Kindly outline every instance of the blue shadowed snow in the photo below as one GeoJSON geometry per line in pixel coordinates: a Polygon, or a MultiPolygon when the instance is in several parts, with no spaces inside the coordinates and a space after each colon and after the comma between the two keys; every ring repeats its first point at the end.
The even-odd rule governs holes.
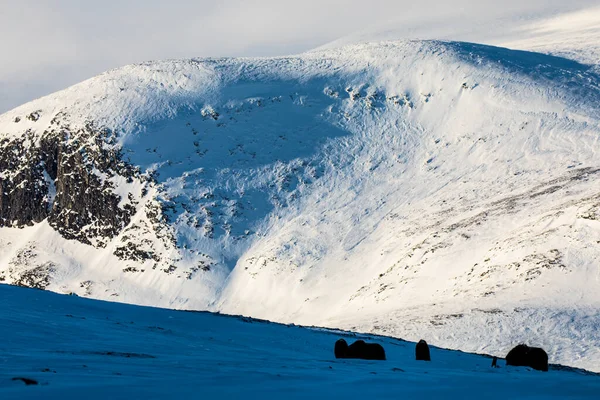
{"type": "Polygon", "coordinates": [[[278,162],[286,163],[296,159],[314,156],[327,140],[351,134],[332,124],[323,117],[328,106],[332,105],[332,100],[322,92],[325,83],[321,80],[306,82],[277,82],[271,84],[244,82],[225,88],[216,102],[207,101],[181,111],[176,118],[153,123],[145,127],[145,133],[128,137],[124,150],[132,164],[141,166],[142,170],[154,169],[158,172],[157,179],[161,183],[201,167],[206,169],[207,176],[213,179],[214,171],[225,169],[240,169],[245,170],[265,167],[278,162]]]}
{"type": "MultiPolygon", "coordinates": [[[[145,172],[151,171],[156,179],[169,193],[168,201],[172,206],[169,213],[169,218],[203,229],[214,239],[232,237],[236,240],[242,240],[277,207],[285,206],[289,200],[287,196],[299,187],[313,181],[322,149],[327,142],[351,134],[331,121],[328,111],[335,101],[323,92],[326,82],[318,77],[305,82],[291,81],[256,82],[246,78],[225,87],[213,102],[208,100],[183,107],[176,117],[147,124],[143,133],[129,136],[125,142],[124,152],[131,163],[139,166],[145,172]],[[207,225],[209,220],[215,220],[220,223],[207,225]]],[[[198,228],[178,235],[179,247],[193,248],[198,237],[198,228]]],[[[233,258],[231,269],[237,257],[233,258]]]]}
{"type": "Polygon", "coordinates": [[[388,361],[335,360],[333,356],[333,344],[343,333],[268,323],[255,320],[204,313],[183,312],[102,302],[15,287],[0,285],[2,304],[0,308],[0,327],[2,334],[0,349],[0,399],[50,398],[66,399],[71,398],[283,398],[421,398],[595,398],[600,388],[600,377],[580,371],[554,370],[544,373],[523,368],[506,368],[501,360],[501,368],[493,369],[489,357],[432,348],[432,363],[414,361],[414,343],[383,337],[367,338],[384,345],[388,361]],[[22,382],[12,381],[13,376],[38,380],[39,386],[25,386],[22,382]]]}
{"type": "Polygon", "coordinates": [[[451,49],[461,61],[478,66],[484,65],[502,68],[507,76],[524,75],[531,79],[531,85],[539,87],[540,91],[548,90],[542,86],[551,83],[556,96],[569,103],[579,102],[589,107],[589,112],[598,113],[594,105],[598,100],[598,91],[600,87],[600,79],[593,65],[586,65],[570,59],[535,52],[515,50],[499,47],[483,45],[474,43],[454,42],[445,42],[446,49],[451,49]]]}

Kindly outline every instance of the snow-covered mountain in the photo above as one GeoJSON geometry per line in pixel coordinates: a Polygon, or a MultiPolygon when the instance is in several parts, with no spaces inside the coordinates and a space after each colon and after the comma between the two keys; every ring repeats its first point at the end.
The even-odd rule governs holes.
{"type": "Polygon", "coordinates": [[[600,129],[600,77],[593,66],[554,56],[467,43],[430,41],[402,41],[351,45],[280,58],[211,59],[153,62],[115,70],[0,115],[0,281],[103,299],[176,308],[206,309],[273,320],[389,334],[414,340],[424,337],[436,345],[502,355],[507,344],[522,340],[548,349],[553,361],[599,371],[600,162],[598,156],[600,129]]]}
{"type": "Polygon", "coordinates": [[[374,42],[380,41],[437,39],[472,42],[543,53],[565,57],[587,64],[598,65],[600,61],[600,5],[592,1],[582,8],[583,4],[564,3],[557,7],[548,5],[535,11],[515,13],[506,10],[506,14],[483,16],[476,18],[450,17],[432,21],[430,17],[423,19],[415,19],[409,14],[398,16],[389,22],[370,27],[321,46],[320,49],[335,48],[350,44],[374,42]]]}
{"type": "Polygon", "coordinates": [[[392,338],[269,323],[252,319],[204,313],[192,313],[103,302],[1,285],[0,294],[3,300],[0,315],[3,330],[2,359],[0,366],[0,398],[5,399],[110,399],[216,398],[236,399],[257,398],[323,399],[338,398],[455,398],[468,399],[545,398],[593,399],[600,388],[598,374],[551,364],[548,373],[524,367],[506,366],[504,360],[497,360],[497,368],[492,368],[490,357],[431,347],[431,362],[415,361],[415,344],[392,338]],[[333,345],[342,336],[350,343],[358,339],[381,344],[387,353],[385,362],[334,358],[333,345]],[[26,386],[21,378],[34,383],[26,386]]]}
{"type": "Polygon", "coordinates": [[[597,72],[600,61],[600,43],[598,39],[600,35],[600,6],[565,13],[561,13],[552,17],[533,21],[515,28],[512,35],[499,40],[495,43],[509,48],[522,49],[552,54],[576,60],[583,63],[595,65],[597,72]]]}

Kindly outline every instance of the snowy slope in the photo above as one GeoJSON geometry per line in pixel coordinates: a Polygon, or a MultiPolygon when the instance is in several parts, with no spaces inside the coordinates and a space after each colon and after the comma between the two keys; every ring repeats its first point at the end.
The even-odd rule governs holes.
{"type": "Polygon", "coordinates": [[[414,343],[383,337],[375,337],[266,323],[261,321],[202,313],[190,313],[107,303],[0,285],[0,291],[3,301],[0,307],[0,322],[3,333],[0,373],[0,396],[4,399],[51,398],[69,399],[74,398],[205,398],[390,398],[572,398],[576,399],[595,398],[600,387],[600,379],[594,374],[552,366],[547,373],[523,367],[507,367],[502,359],[498,361],[499,368],[492,368],[489,357],[431,347],[432,362],[414,361],[414,343]],[[336,360],[333,355],[333,343],[342,336],[351,341],[360,337],[384,345],[387,361],[336,360]],[[36,380],[40,384],[28,386],[19,381],[12,381],[17,376],[36,380]]]}
{"type": "MultiPolygon", "coordinates": [[[[273,320],[391,334],[414,340],[427,335],[437,345],[502,355],[508,342],[525,341],[549,348],[557,362],[599,371],[600,194],[599,190],[600,76],[590,67],[564,58],[458,42],[414,41],[356,45],[288,57],[261,59],[215,59],[155,62],[114,70],[0,116],[0,138],[9,144],[26,137],[20,148],[33,148],[58,131],[72,153],[82,149],[117,149],[124,162],[138,170],[129,177],[97,169],[92,160],[89,177],[104,183],[99,189],[117,197],[129,217],[102,236],[94,215],[82,241],[67,239],[54,228],[73,211],[67,209],[51,220],[0,228],[0,278],[9,283],[35,283],[53,291],[124,302],[178,308],[215,310],[273,320]],[[95,132],[108,132],[106,141],[94,148],[95,132]]],[[[53,199],[52,186],[63,187],[50,177],[42,185],[53,199]]]]}
{"type": "Polygon", "coordinates": [[[566,3],[557,7],[545,7],[534,12],[514,14],[508,11],[504,14],[473,19],[460,17],[446,18],[435,21],[406,20],[407,16],[401,16],[399,20],[352,34],[321,46],[323,50],[352,44],[382,41],[417,39],[438,39],[472,42],[561,56],[584,63],[598,65],[600,61],[600,6],[591,1],[585,6],[566,3]]]}
{"type": "Polygon", "coordinates": [[[557,15],[553,17],[531,22],[514,30],[514,37],[504,39],[501,45],[506,47],[546,53],[565,57],[589,64],[600,65],[600,6],[557,15]]]}

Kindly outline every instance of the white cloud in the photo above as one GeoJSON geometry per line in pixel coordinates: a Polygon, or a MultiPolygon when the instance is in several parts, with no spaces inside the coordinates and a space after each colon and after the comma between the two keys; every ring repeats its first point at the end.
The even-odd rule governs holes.
{"type": "Polygon", "coordinates": [[[454,0],[410,0],[211,0],[114,0],[92,1],[70,0],[0,0],[0,51],[3,61],[0,65],[0,112],[42,95],[58,90],[111,68],[144,60],[209,56],[260,55],[290,54],[310,49],[352,33],[382,29],[400,25],[432,27],[448,20],[460,21],[460,25],[471,26],[505,15],[536,15],[597,4],[599,0],[572,0],[568,2],[553,0],[454,0]]]}

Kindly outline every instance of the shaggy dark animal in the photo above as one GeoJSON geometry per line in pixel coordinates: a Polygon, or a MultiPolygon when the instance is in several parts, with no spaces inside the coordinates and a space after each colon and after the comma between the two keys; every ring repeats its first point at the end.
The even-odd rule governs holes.
{"type": "Polygon", "coordinates": [[[334,354],[336,358],[348,358],[347,356],[348,350],[348,346],[347,342],[343,339],[340,339],[336,341],[334,348],[334,354]]]}
{"type": "Polygon", "coordinates": [[[336,358],[362,359],[369,360],[386,360],[384,348],[380,344],[372,343],[367,343],[362,340],[358,340],[348,346],[347,342],[344,339],[340,339],[335,343],[334,352],[336,358]]]}
{"type": "Polygon", "coordinates": [[[425,340],[420,340],[417,344],[415,350],[416,360],[429,361],[431,361],[430,354],[429,346],[425,340]]]}
{"type": "Polygon", "coordinates": [[[25,383],[25,385],[29,386],[30,385],[38,385],[38,382],[35,380],[28,378],[20,377],[16,377],[11,379],[14,381],[21,381],[25,383]]]}
{"type": "Polygon", "coordinates": [[[541,371],[548,371],[548,355],[543,349],[539,348],[529,347],[524,344],[519,344],[509,352],[506,358],[506,365],[519,366],[526,366],[541,371]]]}
{"type": "Polygon", "coordinates": [[[534,369],[541,371],[548,371],[549,367],[548,366],[548,356],[546,352],[541,348],[529,348],[528,356],[529,358],[530,366],[534,369]]]}
{"type": "Polygon", "coordinates": [[[528,364],[527,358],[527,354],[529,350],[528,346],[524,344],[520,344],[510,350],[506,357],[506,364],[516,366],[527,366],[528,364]]]}
{"type": "Polygon", "coordinates": [[[497,357],[494,356],[492,360],[492,365],[490,365],[494,368],[498,368],[497,363],[497,357]]]}

